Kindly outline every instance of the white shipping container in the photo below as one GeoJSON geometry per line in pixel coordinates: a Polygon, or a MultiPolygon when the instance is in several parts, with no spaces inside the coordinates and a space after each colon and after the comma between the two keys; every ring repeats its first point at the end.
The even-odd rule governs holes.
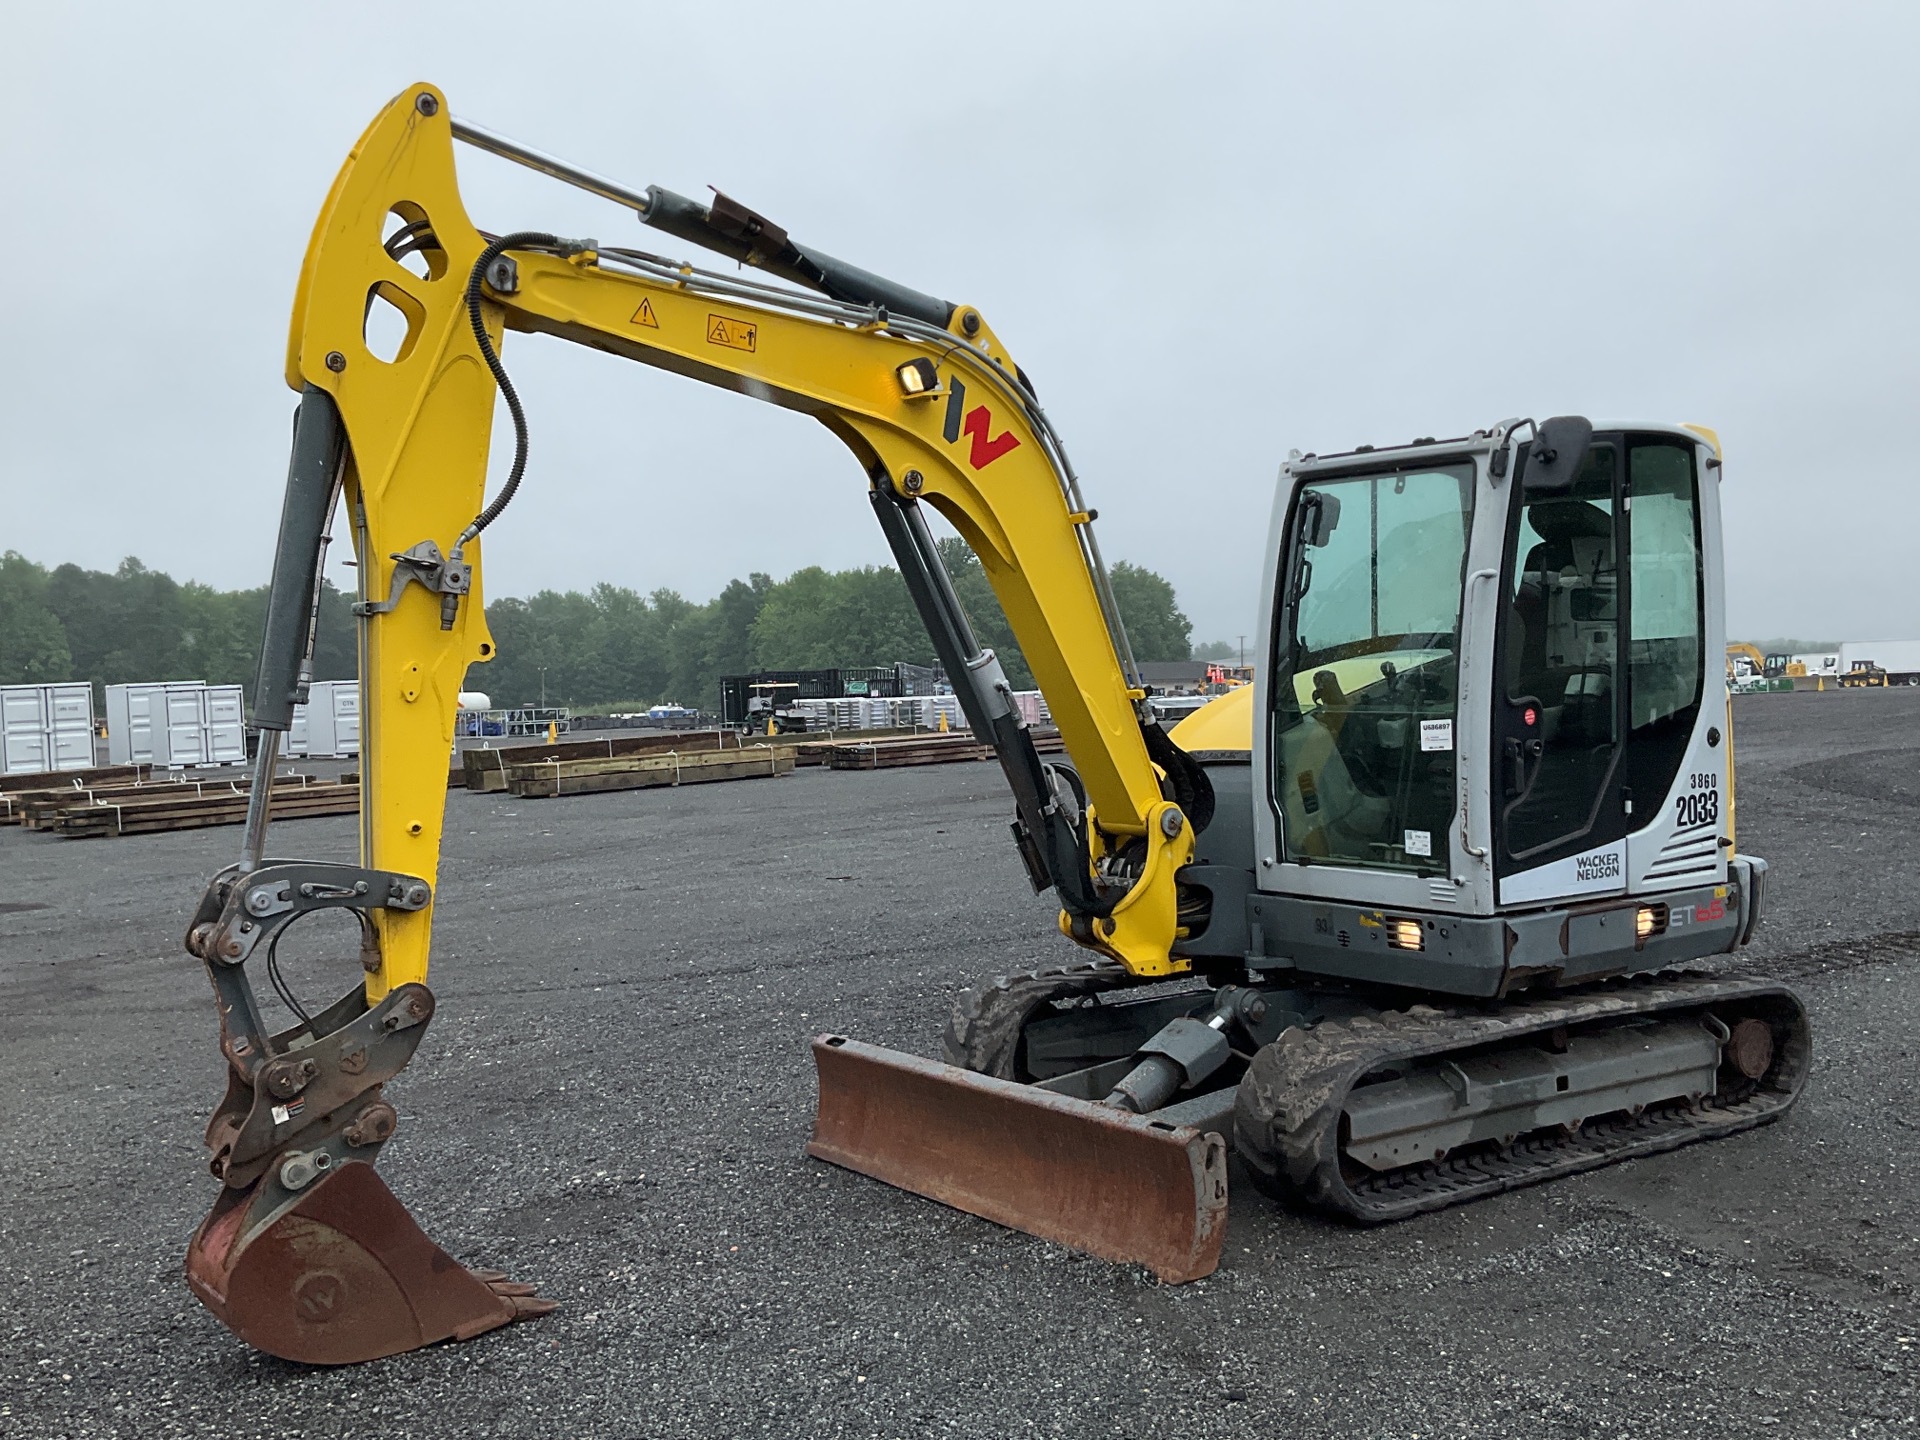
{"type": "Polygon", "coordinates": [[[93,766],[93,691],[89,682],[46,685],[19,685],[0,687],[0,775],[85,769],[93,766]]]}
{"type": "Polygon", "coordinates": [[[210,686],[201,681],[125,683],[106,687],[106,709],[110,763],[149,763],[168,768],[245,763],[246,753],[242,687],[235,685],[210,686]]]}
{"type": "Polygon", "coordinates": [[[244,695],[240,685],[208,686],[202,694],[204,747],[208,764],[244,764],[247,758],[244,695]]]}
{"type": "Polygon", "coordinates": [[[291,756],[299,755],[339,758],[357,757],[360,747],[360,717],[358,681],[315,681],[310,685],[308,702],[295,706],[286,753],[291,756]]]}
{"type": "Polygon", "coordinates": [[[203,680],[166,682],[132,682],[105,686],[105,712],[110,764],[120,765],[132,763],[166,763],[167,693],[174,690],[197,692],[206,688],[203,680]]]}

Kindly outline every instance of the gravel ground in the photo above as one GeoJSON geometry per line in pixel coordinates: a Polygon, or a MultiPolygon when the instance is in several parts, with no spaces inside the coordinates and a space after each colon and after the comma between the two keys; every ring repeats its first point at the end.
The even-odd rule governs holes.
{"type": "MultiPolygon", "coordinates": [[[[966,765],[541,801],[452,794],[435,973],[441,1014],[395,1094],[403,1124],[381,1170],[434,1238],[458,1256],[537,1281],[561,1312],[481,1339],[338,1372],[300,1369],[248,1352],[191,1299],[179,1272],[186,1239],[213,1197],[197,1135],[222,1083],[206,982],[178,939],[206,875],[233,856],[234,829],[76,844],[0,829],[0,1237],[18,1277],[0,1331],[0,1436],[794,1436],[1779,1436],[1920,1435],[1920,1135],[1920,886],[1920,694],[1847,691],[1738,701],[1741,847],[1773,859],[1772,911],[1750,964],[1800,983],[1814,1015],[1817,1058],[1805,1100],[1786,1121],[1761,1131],[1366,1233],[1277,1212],[1239,1178],[1221,1271],[1172,1288],[801,1158],[813,1106],[807,1036],[828,1028],[930,1054],[952,992],[975,978],[1067,955],[1006,840],[1007,801],[994,767],[966,765]]],[[[344,989],[352,936],[315,919],[288,969],[310,999],[344,989]]],[[[349,857],[349,820],[288,825],[277,849],[349,857]]]]}

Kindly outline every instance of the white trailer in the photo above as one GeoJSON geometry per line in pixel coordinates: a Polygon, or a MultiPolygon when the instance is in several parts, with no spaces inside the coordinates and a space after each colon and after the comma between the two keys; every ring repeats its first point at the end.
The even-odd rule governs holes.
{"type": "Polygon", "coordinates": [[[87,769],[93,765],[93,691],[90,682],[0,686],[0,774],[19,774],[87,769]]]}
{"type": "Polygon", "coordinates": [[[1843,642],[1840,648],[1838,670],[1843,675],[1857,668],[1872,665],[1886,672],[1889,685],[1920,685],[1920,640],[1886,640],[1865,642],[1843,642]]]}

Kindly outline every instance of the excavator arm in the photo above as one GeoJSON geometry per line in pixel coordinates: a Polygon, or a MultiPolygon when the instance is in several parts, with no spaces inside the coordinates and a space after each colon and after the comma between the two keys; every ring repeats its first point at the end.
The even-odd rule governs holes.
{"type": "MultiPolygon", "coordinates": [[[[482,534],[522,483],[529,426],[500,355],[505,330],[551,335],[815,417],[850,449],[868,481],[872,506],[974,731],[995,746],[1015,797],[1015,836],[1036,888],[1057,888],[1064,932],[1135,978],[1183,971],[1180,871],[1213,807],[1205,777],[1148,715],[1075,475],[1029,381],[976,310],[915,292],[809,249],[723,195],[708,207],[658,189],[631,191],[454,120],[438,90],[416,85],[379,114],[343,165],[314,227],[295,302],[285,376],[300,397],[253,714],[262,739],[242,859],[215,879],[193,920],[188,947],[206,962],[219,1002],[229,1087],[207,1135],[225,1191],[189,1251],[188,1276],[200,1297],[250,1343],[290,1358],[333,1364],[475,1333],[546,1307],[527,1287],[457,1266],[420,1233],[371,1169],[398,1119],[380,1089],[408,1061],[434,1008],[426,982],[456,699],[469,666],[494,654],[484,614],[482,534]],[[307,680],[320,566],[342,501],[359,567],[363,746],[359,865],[267,859],[273,762],[307,680]],[[706,271],[644,251],[528,231],[490,238],[468,219],[455,181],[455,139],[475,144],[622,203],[648,224],[790,283],[706,271]],[[361,921],[363,979],[329,1010],[276,1035],[266,1032],[244,966],[296,920],[321,908],[347,908],[361,921]],[[1059,727],[1073,771],[1040,761],[993,653],[979,646],[936,554],[923,507],[939,512],[976,552],[1059,727]],[[517,451],[500,493],[486,501],[489,437],[500,398],[512,413],[517,451]],[[381,311],[405,336],[375,352],[368,322],[381,311]]],[[[820,1043],[823,1133],[848,1084],[838,1038],[820,1043]]],[[[934,1124],[951,1093],[881,1059],[879,1085],[922,1096],[934,1124]]],[[[847,1129],[816,1139],[815,1153],[879,1174],[847,1129]]],[[[1217,1161],[1183,1139],[1171,1166],[1176,1191],[1217,1161]]],[[[970,1124],[1005,1098],[973,1091],[952,1111],[970,1124]]],[[[887,1177],[987,1214],[993,1208],[888,1173],[887,1177]]],[[[1113,1183],[1139,1169],[1123,1136],[1113,1183]]]]}
{"type": "MultiPolygon", "coordinates": [[[[1114,638],[1122,633],[1063,451],[1024,377],[977,311],[916,296],[918,316],[888,306],[914,292],[874,281],[872,298],[822,297],[699,271],[642,252],[532,235],[489,241],[467,219],[454,178],[455,125],[437,93],[423,86],[394,101],[357,145],[320,216],[303,270],[288,353],[287,380],[341,437],[342,481],[364,585],[365,765],[364,864],[434,880],[444,799],[435,770],[451,744],[456,698],[468,666],[493,654],[481,604],[481,539],[463,537],[481,512],[495,397],[511,391],[498,357],[501,329],[548,334],[815,417],[850,448],[868,479],[875,511],[976,733],[999,748],[1020,804],[1021,842],[1038,880],[1060,887],[1067,932],[1141,976],[1177,971],[1175,870],[1191,856],[1193,826],[1173,795],[1202,810],[1198,779],[1162,744],[1114,638]],[[1060,805],[1013,716],[998,663],[975,642],[930,545],[922,505],[951,522],[977,554],[1039,684],[1087,795],[1090,824],[1060,805]],[[367,315],[379,303],[397,308],[408,329],[391,362],[377,359],[365,342],[367,315]]],[[[727,202],[708,209],[652,188],[642,203],[674,231],[750,258],[729,235],[749,231],[767,247],[771,225],[727,202]]],[[[378,919],[382,963],[368,983],[369,999],[426,976],[432,905],[378,919]]],[[[283,535],[282,567],[302,565],[309,535],[283,535]]]]}

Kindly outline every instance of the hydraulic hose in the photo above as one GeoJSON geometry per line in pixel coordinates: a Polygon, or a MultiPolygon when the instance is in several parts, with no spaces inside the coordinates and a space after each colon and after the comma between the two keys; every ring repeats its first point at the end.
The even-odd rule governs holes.
{"type": "Polygon", "coordinates": [[[563,249],[566,243],[551,233],[520,231],[496,238],[485,248],[470,271],[464,295],[475,343],[497,384],[510,413],[515,433],[515,453],[507,480],[495,498],[483,508],[455,542],[454,555],[459,556],[468,541],[478,536],[501,514],[514,497],[524,475],[528,454],[528,431],[524,411],[516,391],[487,332],[482,309],[482,289],[488,269],[501,254],[512,249],[563,249]]]}

